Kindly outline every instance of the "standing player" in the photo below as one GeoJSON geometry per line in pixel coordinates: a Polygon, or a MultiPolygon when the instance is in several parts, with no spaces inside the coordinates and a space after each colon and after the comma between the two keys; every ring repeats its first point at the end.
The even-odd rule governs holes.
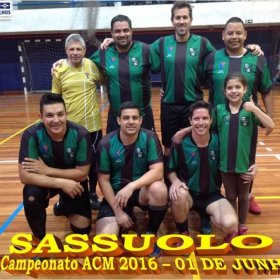
{"type": "Polygon", "coordinates": [[[206,38],[190,33],[190,28],[193,20],[192,13],[192,8],[189,2],[183,1],[176,1],[171,10],[171,20],[175,30],[175,35],[162,37],[151,45],[159,55],[161,64],[162,88],[164,92],[161,104],[161,120],[162,142],[164,146],[164,161],[167,162],[170,149],[172,136],[181,128],[189,126],[189,108],[195,101],[203,99],[203,92],[201,88],[201,74],[200,70],[204,57],[209,53],[216,50],[206,38]]]}
{"type": "MultiPolygon", "coordinates": [[[[102,128],[100,112],[97,100],[97,95],[96,91],[98,82],[105,85],[105,79],[102,73],[94,63],[88,59],[84,58],[86,47],[83,38],[78,34],[70,34],[65,41],[65,49],[68,57],[69,58],[62,63],[62,67],[60,68],[54,73],[52,83],[52,92],[54,93],[61,94],[66,104],[68,112],[68,119],[85,127],[90,133],[93,149],[92,163],[89,174],[90,196],[91,206],[93,210],[98,210],[100,206],[100,201],[96,193],[97,177],[94,169],[96,158],[96,148],[98,143],[102,137],[102,128]]],[[[60,209],[63,202],[64,201],[60,200],[54,205],[54,211],[55,215],[60,215],[61,213],[60,209]]]]}
{"type": "Polygon", "coordinates": [[[66,109],[64,101],[60,95],[49,93],[41,97],[40,106],[40,114],[41,122],[26,129],[22,136],[19,155],[19,176],[21,181],[24,185],[23,194],[23,199],[25,215],[33,234],[42,241],[46,234],[46,209],[49,204],[49,199],[60,193],[63,202],[63,211],[68,218],[72,231],[79,234],[89,234],[91,227],[91,211],[90,202],[88,198],[87,176],[90,168],[92,149],[90,135],[86,129],[78,125],[66,120],[66,109]]]}
{"type": "Polygon", "coordinates": [[[230,243],[231,239],[237,235],[246,235],[248,232],[246,225],[249,204],[248,197],[250,182],[245,182],[242,176],[254,163],[255,158],[256,142],[254,128],[257,125],[262,125],[272,131],[274,127],[273,120],[258,107],[253,101],[253,97],[251,94],[249,103],[244,100],[244,96],[247,91],[247,82],[245,76],[239,72],[234,72],[227,76],[224,82],[224,90],[226,98],[226,104],[219,104],[213,111],[213,121],[212,125],[217,129],[220,141],[220,163],[219,167],[226,194],[226,197],[233,207],[238,213],[239,220],[238,231],[227,236],[228,243],[230,243]]]}
{"type": "MultiPolygon", "coordinates": [[[[160,71],[160,67],[156,52],[148,45],[141,42],[132,41],[132,26],[131,21],[126,15],[116,15],[111,21],[111,34],[114,39],[109,39],[105,47],[109,51],[101,50],[94,53],[90,59],[101,68],[106,71],[108,97],[110,105],[107,122],[107,133],[111,132],[119,128],[119,126],[116,120],[119,106],[124,102],[128,101],[132,101],[139,105],[141,110],[141,115],[143,118],[142,127],[151,130],[155,130],[153,114],[151,104],[151,96],[150,71],[156,73],[160,71]],[[108,48],[107,45],[115,43],[108,48]]],[[[55,67],[62,64],[62,59],[53,64],[52,74],[56,71],[55,67]]]]}
{"type": "MultiPolygon", "coordinates": [[[[272,119],[274,114],[273,97],[272,93],[273,83],[270,75],[265,57],[261,56],[253,56],[251,51],[243,47],[247,34],[243,21],[237,17],[232,17],[227,22],[223,34],[223,39],[226,47],[223,49],[209,54],[206,58],[203,72],[205,77],[209,82],[209,101],[216,107],[217,105],[225,103],[223,88],[224,81],[227,75],[237,71],[241,72],[246,78],[248,85],[246,94],[244,96],[245,101],[249,101],[250,96],[253,95],[253,100],[257,103],[258,99],[257,92],[261,92],[262,99],[267,113],[272,119]]],[[[252,186],[252,182],[251,184],[249,198],[249,211],[255,214],[261,214],[261,209],[257,204],[251,194],[252,186]]],[[[254,132],[256,136],[254,139],[257,141],[257,127],[256,126],[254,132]]],[[[271,133],[268,129],[266,134],[271,133]]]]}
{"type": "Polygon", "coordinates": [[[119,128],[117,121],[118,109],[123,102],[132,101],[139,105],[141,110],[141,115],[143,118],[142,127],[151,130],[155,130],[152,110],[151,105],[151,97],[150,70],[154,73],[159,72],[160,68],[158,60],[154,61],[155,54],[153,49],[148,45],[141,42],[132,41],[132,28],[131,21],[126,15],[116,15],[111,21],[111,33],[114,44],[110,46],[107,51],[103,50],[99,50],[92,55],[90,59],[100,67],[106,71],[108,97],[110,104],[107,123],[107,133],[115,130],[119,128]]]}
{"type": "MultiPolygon", "coordinates": [[[[98,176],[98,182],[104,197],[98,215],[96,226],[96,234],[118,234],[121,227],[128,228],[132,226],[133,222],[129,216],[133,207],[137,206],[144,210],[148,210],[149,216],[149,220],[146,233],[157,234],[158,229],[163,220],[168,207],[167,189],[165,185],[162,181],[163,175],[162,150],[161,145],[155,132],[141,128],[140,127],[142,121],[141,112],[139,106],[132,102],[125,102],[120,106],[117,120],[120,127],[121,128],[107,135],[98,144],[96,169],[98,176]]],[[[160,250],[155,242],[154,250],[150,256],[155,257],[160,256],[160,250]]]]}

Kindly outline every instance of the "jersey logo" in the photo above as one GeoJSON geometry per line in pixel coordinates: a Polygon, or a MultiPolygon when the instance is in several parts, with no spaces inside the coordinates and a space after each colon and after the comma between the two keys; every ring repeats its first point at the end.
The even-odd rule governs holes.
{"type": "Polygon", "coordinates": [[[248,117],[241,117],[240,124],[241,126],[246,127],[250,126],[250,118],[248,117]]]}
{"type": "Polygon", "coordinates": [[[50,146],[42,146],[42,149],[43,155],[47,155],[47,151],[49,147],[50,146]]]}
{"type": "Polygon", "coordinates": [[[215,151],[211,151],[210,153],[210,157],[212,161],[216,161],[217,159],[217,154],[215,154],[215,151]]]}
{"type": "Polygon", "coordinates": [[[73,158],[74,158],[76,152],[76,148],[67,148],[67,151],[68,157],[73,158]]]}
{"type": "Polygon", "coordinates": [[[172,57],[172,53],[173,47],[168,47],[167,49],[168,53],[166,57],[172,57]]]}
{"type": "Polygon", "coordinates": [[[254,73],[255,71],[255,65],[247,63],[245,63],[244,66],[243,71],[247,73],[254,73]]]}
{"type": "Polygon", "coordinates": [[[197,48],[190,48],[189,51],[189,55],[192,56],[197,56],[197,48]]]}
{"type": "Polygon", "coordinates": [[[89,78],[89,73],[84,72],[86,73],[85,74],[87,78],[88,80],[89,78]]]}
{"type": "Polygon", "coordinates": [[[114,63],[116,59],[117,58],[113,57],[111,58],[110,59],[110,67],[108,68],[115,68],[115,67],[114,63]]]}
{"type": "Polygon", "coordinates": [[[120,153],[122,152],[118,151],[116,152],[115,153],[115,162],[121,162],[120,155],[120,153]]]}
{"type": "Polygon", "coordinates": [[[225,124],[229,124],[229,122],[230,116],[225,116],[225,124]]]}
{"type": "Polygon", "coordinates": [[[191,154],[190,152],[190,155],[192,159],[191,165],[192,164],[197,164],[197,162],[195,160],[196,152],[192,152],[191,154]]]}
{"type": "Polygon", "coordinates": [[[132,60],[132,65],[135,66],[139,66],[140,62],[140,58],[138,57],[132,57],[131,62],[132,60]]]}
{"type": "Polygon", "coordinates": [[[135,152],[135,156],[139,158],[141,158],[145,157],[145,152],[144,154],[143,149],[139,148],[136,148],[135,152]]]}
{"type": "Polygon", "coordinates": [[[224,65],[227,63],[225,62],[221,62],[217,63],[219,64],[219,71],[216,73],[224,73],[224,65]]]}

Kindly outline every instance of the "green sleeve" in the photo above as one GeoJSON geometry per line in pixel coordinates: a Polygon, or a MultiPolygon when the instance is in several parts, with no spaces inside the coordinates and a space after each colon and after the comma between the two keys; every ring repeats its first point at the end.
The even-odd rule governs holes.
{"type": "Polygon", "coordinates": [[[151,49],[150,53],[150,57],[149,61],[151,65],[151,70],[153,74],[158,73],[159,73],[161,69],[160,68],[160,57],[159,55],[151,45],[150,49],[151,49]]]}
{"type": "Polygon", "coordinates": [[[263,68],[263,72],[262,72],[260,81],[258,87],[258,91],[263,94],[269,93],[273,84],[269,70],[267,64],[267,62],[266,61],[263,68]]]}
{"type": "Polygon", "coordinates": [[[98,50],[90,57],[90,61],[91,60],[99,67],[101,67],[100,56],[100,51],[98,50]]]}

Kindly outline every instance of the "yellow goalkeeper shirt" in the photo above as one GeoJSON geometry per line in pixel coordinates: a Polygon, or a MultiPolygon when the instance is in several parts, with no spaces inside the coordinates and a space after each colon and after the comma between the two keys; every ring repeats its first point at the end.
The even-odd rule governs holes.
{"type": "Polygon", "coordinates": [[[80,67],[73,67],[65,60],[60,68],[59,66],[53,75],[52,84],[52,93],[61,94],[65,102],[68,113],[67,118],[71,121],[79,124],[86,128],[90,132],[101,130],[102,128],[100,112],[97,100],[96,89],[97,91],[96,83],[99,82],[105,85],[105,79],[102,72],[91,60],[84,58],[80,67]]]}

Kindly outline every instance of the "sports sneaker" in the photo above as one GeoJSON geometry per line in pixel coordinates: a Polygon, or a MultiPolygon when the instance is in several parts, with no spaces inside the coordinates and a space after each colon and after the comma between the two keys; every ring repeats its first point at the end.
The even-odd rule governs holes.
{"type": "Polygon", "coordinates": [[[95,193],[90,193],[90,200],[91,208],[94,210],[99,210],[100,208],[101,201],[100,200],[97,194],[95,193]]]}
{"type": "Polygon", "coordinates": [[[238,228],[238,236],[243,235],[247,235],[248,234],[248,230],[246,226],[244,227],[238,228]]]}
{"type": "Polygon", "coordinates": [[[154,249],[152,253],[148,255],[151,257],[155,257],[156,258],[160,256],[161,254],[161,250],[158,246],[156,241],[154,244],[154,249]]]}
{"type": "Polygon", "coordinates": [[[30,259],[34,261],[38,261],[39,260],[41,262],[43,262],[43,260],[46,260],[50,258],[41,257],[37,256],[34,257],[30,259]]]}
{"type": "Polygon", "coordinates": [[[227,235],[224,239],[224,243],[228,243],[231,244],[232,239],[237,236],[238,236],[238,231],[234,231],[236,232],[227,235]]]}
{"type": "Polygon", "coordinates": [[[211,225],[211,221],[209,219],[205,218],[201,218],[200,228],[199,229],[200,233],[205,234],[210,234],[212,230],[211,225]]]}
{"type": "MultiPolygon", "coordinates": [[[[189,232],[187,231],[185,231],[183,232],[178,233],[186,236],[189,236],[189,232]]],[[[175,245],[178,247],[179,247],[184,243],[180,242],[179,242],[175,245]]]]}
{"type": "Polygon", "coordinates": [[[62,211],[63,213],[63,202],[60,197],[59,200],[54,204],[53,208],[53,212],[55,216],[61,216],[63,215],[62,211]]]}
{"type": "Polygon", "coordinates": [[[252,195],[249,199],[249,212],[253,213],[254,214],[259,214],[261,213],[261,209],[257,204],[255,201],[253,196],[252,195]]]}

